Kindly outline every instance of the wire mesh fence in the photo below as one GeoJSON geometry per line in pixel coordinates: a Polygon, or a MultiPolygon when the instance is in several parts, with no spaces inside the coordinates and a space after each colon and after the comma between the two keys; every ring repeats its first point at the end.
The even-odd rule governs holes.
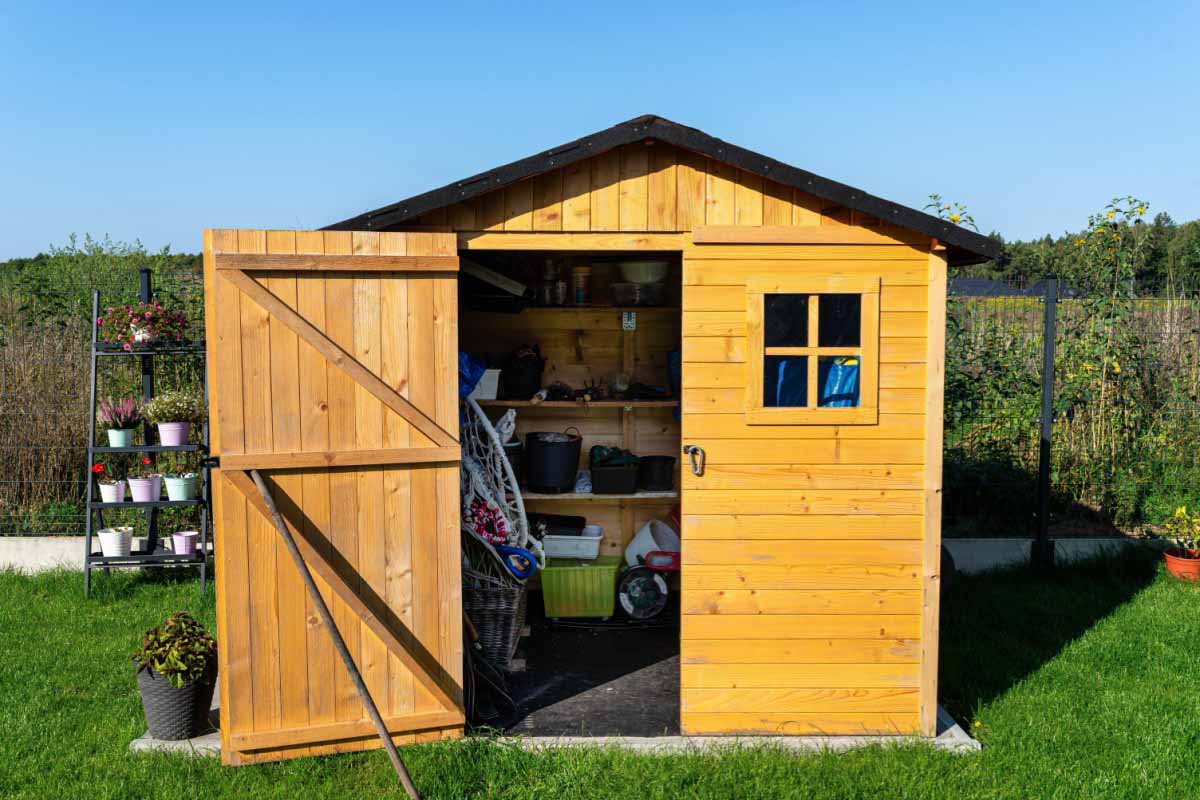
{"type": "MultiPolygon", "coordinates": [[[[1154,296],[1124,299],[1115,310],[1111,299],[1063,287],[1058,300],[1051,473],[1052,535],[1092,534],[1158,523],[1178,505],[1200,506],[1200,405],[1200,293],[1163,288],[1154,296]]],[[[136,301],[139,267],[150,266],[158,298],[186,312],[191,339],[203,338],[203,288],[198,257],[117,258],[80,269],[78,261],[34,263],[0,273],[0,535],[82,533],[86,513],[89,352],[91,336],[91,291],[99,289],[103,307],[136,301]]],[[[948,536],[1033,535],[1037,520],[1038,442],[1043,333],[1043,287],[955,281],[948,304],[945,416],[944,533],[948,536]]],[[[98,396],[137,395],[140,391],[139,359],[108,359],[101,373],[98,396]]],[[[202,359],[155,359],[156,387],[200,386],[202,359]]]]}
{"type": "MultiPolygon", "coordinates": [[[[190,338],[203,339],[203,292],[199,258],[159,255],[142,259],[125,256],[109,260],[71,256],[8,266],[0,275],[0,535],[83,533],[90,465],[86,461],[89,413],[90,352],[92,329],[92,292],[99,289],[103,308],[137,302],[139,268],[151,268],[158,300],[186,313],[190,338]]],[[[98,396],[140,396],[141,374],[137,358],[105,359],[98,380],[98,396]]],[[[156,358],[155,378],[158,388],[201,386],[203,361],[196,358],[170,361],[156,358]]],[[[145,515],[130,512],[128,521],[120,514],[105,516],[108,524],[130,524],[143,521],[145,515]]]]}
{"type": "MultiPolygon", "coordinates": [[[[1054,425],[1049,476],[1051,494],[1050,535],[1100,535],[1158,525],[1176,506],[1200,503],[1200,467],[1193,442],[1200,431],[1200,301],[1196,292],[1162,290],[1152,297],[1086,292],[1060,285],[1056,316],[1053,401],[1049,412],[1054,425]]],[[[1044,332],[1044,286],[1003,288],[974,281],[959,285],[948,301],[945,427],[944,530],[947,536],[1033,535],[1037,522],[1038,454],[1044,332]]]]}

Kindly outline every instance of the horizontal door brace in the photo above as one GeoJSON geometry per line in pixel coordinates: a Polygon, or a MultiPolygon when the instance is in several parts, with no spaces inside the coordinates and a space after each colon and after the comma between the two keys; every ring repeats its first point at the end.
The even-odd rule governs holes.
{"type": "Polygon", "coordinates": [[[461,448],[457,446],[441,447],[356,450],[350,451],[281,452],[251,454],[223,453],[220,457],[220,465],[225,469],[254,470],[298,469],[331,467],[414,465],[460,462],[461,458],[461,448]]]}

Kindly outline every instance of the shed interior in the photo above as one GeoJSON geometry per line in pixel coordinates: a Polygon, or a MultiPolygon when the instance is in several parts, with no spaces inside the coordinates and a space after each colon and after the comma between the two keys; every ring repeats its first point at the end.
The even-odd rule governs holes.
{"type": "MultiPolygon", "coordinates": [[[[541,514],[575,517],[602,529],[598,559],[554,559],[547,564],[594,570],[607,559],[618,559],[623,573],[626,549],[637,532],[653,519],[678,527],[680,451],[679,386],[671,384],[670,355],[681,348],[681,253],[478,250],[463,259],[459,291],[459,349],[502,373],[496,397],[477,400],[494,423],[512,408],[516,413],[516,440],[524,443],[528,433],[577,431],[582,438],[578,470],[589,471],[593,446],[611,448],[639,456],[664,456],[674,459],[669,488],[637,489],[612,494],[549,490],[528,483],[529,451],[519,456],[523,500],[532,520],[541,514]],[[622,287],[621,262],[663,261],[667,273],[646,305],[630,305],[622,287]],[[518,386],[511,366],[514,353],[534,345],[546,361],[538,386],[551,388],[549,397],[529,399],[530,386],[518,386]],[[528,286],[530,300],[513,304],[513,294],[493,291],[476,266],[528,286]],[[587,271],[588,288],[576,297],[575,276],[587,271]]],[[[641,620],[623,612],[615,595],[611,614],[557,618],[540,575],[529,581],[528,632],[506,685],[516,708],[489,708],[494,726],[530,735],[658,735],[679,733],[679,572],[658,573],[668,587],[666,609],[641,620]]]]}

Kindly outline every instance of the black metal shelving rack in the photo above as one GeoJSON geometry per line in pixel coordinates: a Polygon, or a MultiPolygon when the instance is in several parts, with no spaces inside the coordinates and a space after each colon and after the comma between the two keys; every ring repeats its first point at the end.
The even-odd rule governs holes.
{"type": "MultiPolygon", "coordinates": [[[[96,326],[92,327],[89,435],[87,482],[88,486],[84,572],[85,597],[90,593],[91,570],[136,567],[199,567],[201,592],[205,587],[208,561],[210,491],[210,473],[207,461],[209,434],[207,422],[202,427],[202,443],[178,446],[148,445],[124,447],[96,446],[96,424],[98,367],[102,358],[135,356],[140,358],[143,402],[154,397],[154,358],[160,356],[192,355],[207,358],[204,341],[139,344],[131,350],[98,341],[96,326]],[[99,500],[97,484],[89,470],[98,456],[116,453],[156,454],[166,452],[200,452],[201,492],[196,500],[106,503],[99,500]],[[145,549],[131,552],[129,556],[107,557],[93,551],[93,532],[103,525],[103,512],[108,509],[132,509],[143,509],[147,515],[147,543],[145,549]],[[188,506],[200,508],[200,541],[195,555],[179,555],[162,547],[158,537],[158,508],[188,506]]],[[[139,299],[149,303],[153,297],[150,269],[141,269],[139,277],[139,299]]],[[[151,423],[143,422],[144,442],[155,440],[151,423]]],[[[93,320],[99,319],[100,293],[93,293],[93,320]]],[[[207,369],[203,368],[204,393],[207,400],[207,369]]]]}

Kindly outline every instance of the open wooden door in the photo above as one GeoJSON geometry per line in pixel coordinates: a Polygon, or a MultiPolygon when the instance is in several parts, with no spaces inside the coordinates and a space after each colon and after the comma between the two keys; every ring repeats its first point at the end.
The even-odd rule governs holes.
{"type": "Polygon", "coordinates": [[[456,245],[453,234],[310,231],[210,230],[203,234],[212,454],[220,460],[213,477],[223,761],[234,764],[379,747],[370,722],[249,475],[251,468],[262,473],[383,716],[398,741],[460,735],[463,722],[458,458],[456,245]]]}

